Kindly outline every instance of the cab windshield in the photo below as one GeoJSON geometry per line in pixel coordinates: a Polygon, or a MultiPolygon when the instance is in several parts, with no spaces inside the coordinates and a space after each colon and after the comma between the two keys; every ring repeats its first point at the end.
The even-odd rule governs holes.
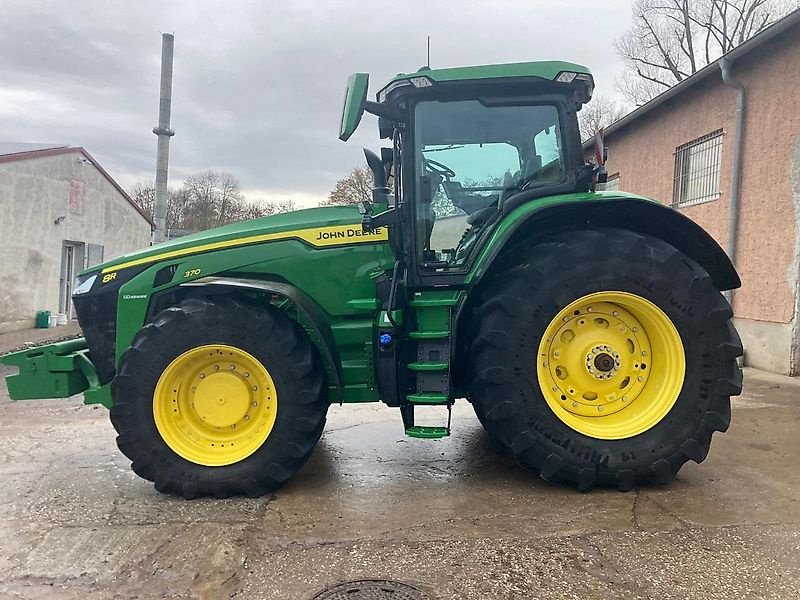
{"type": "Polygon", "coordinates": [[[423,263],[436,264],[440,268],[453,268],[463,265],[477,230],[493,220],[505,200],[519,191],[557,184],[564,179],[564,171],[558,112],[554,105],[490,106],[478,100],[420,102],[415,109],[416,198],[420,200],[416,212],[418,249],[423,263]]]}

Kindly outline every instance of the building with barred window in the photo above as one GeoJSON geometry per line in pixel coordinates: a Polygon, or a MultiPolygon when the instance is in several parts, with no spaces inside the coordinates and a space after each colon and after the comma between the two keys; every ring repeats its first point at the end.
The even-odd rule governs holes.
{"type": "Polygon", "coordinates": [[[732,257],[742,280],[742,287],[732,294],[736,325],[745,346],[745,364],[783,374],[800,375],[800,132],[800,9],[781,20],[664,93],[615,122],[604,131],[609,154],[606,166],[610,177],[606,189],[619,189],[655,198],[686,214],[709,232],[732,257]]]}
{"type": "Polygon", "coordinates": [[[150,244],[153,224],[128,195],[85,149],[77,147],[19,143],[0,143],[0,275],[0,332],[33,327],[36,311],[43,310],[72,316],[71,294],[75,275],[83,269],[150,244]]]}

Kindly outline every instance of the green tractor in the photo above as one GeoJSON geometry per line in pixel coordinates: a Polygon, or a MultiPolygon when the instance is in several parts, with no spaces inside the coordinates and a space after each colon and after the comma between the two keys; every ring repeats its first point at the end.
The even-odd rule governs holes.
{"type": "Polygon", "coordinates": [[[391,141],[378,153],[364,151],[374,179],[372,201],[349,206],[315,208],[220,227],[118,258],[80,274],[73,300],[85,338],[8,354],[2,362],[20,369],[6,379],[12,399],[67,397],[82,392],[86,401],[108,407],[120,450],[132,461],[132,469],[161,491],[186,497],[264,494],[279,487],[306,463],[322,433],[330,403],[381,402],[398,409],[406,435],[417,439],[450,436],[450,409],[457,398],[466,399],[496,444],[547,481],[571,481],[584,492],[599,484],[625,490],[650,482],[668,483],[687,460],[704,461],[714,432],[728,429],[731,397],[741,392],[740,340],[731,323],[732,309],[721,292],[741,285],[729,258],[706,232],[680,213],[647,198],[616,191],[594,191],[602,169],[585,160],[576,114],[593,92],[593,77],[585,67],[561,61],[420,70],[395,77],[377,93],[376,101],[367,100],[368,76],[360,72],[349,78],[340,127],[342,141],[353,135],[365,111],[377,115],[380,137],[391,141]],[[441,408],[441,427],[422,426],[414,418],[418,406],[441,408]]]}

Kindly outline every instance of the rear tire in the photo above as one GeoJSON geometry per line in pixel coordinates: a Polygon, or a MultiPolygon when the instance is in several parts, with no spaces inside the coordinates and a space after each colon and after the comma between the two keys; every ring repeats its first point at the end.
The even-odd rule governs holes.
{"type": "MultiPolygon", "coordinates": [[[[488,433],[524,467],[538,471],[546,481],[574,481],[583,492],[599,484],[628,490],[641,483],[670,482],[688,459],[700,463],[707,455],[713,432],[727,430],[730,420],[730,396],[740,394],[742,377],[735,358],[742,354],[741,342],[731,323],[732,309],[697,263],[662,241],[623,230],[606,229],[565,233],[532,249],[522,265],[506,270],[485,286],[474,316],[478,323],[471,347],[472,401],[488,433]],[[675,326],[678,356],[685,356],[685,375],[660,414],[642,426],[630,417],[659,399],[660,389],[671,386],[669,376],[647,380],[653,371],[644,374],[641,393],[628,405],[616,405],[618,428],[598,435],[596,424],[613,416],[599,411],[585,417],[572,413],[586,410],[615,397],[606,386],[599,398],[594,394],[573,398],[549,394],[562,383],[547,376],[554,363],[545,339],[552,339],[553,328],[573,317],[563,317],[565,308],[579,306],[575,300],[596,298],[596,292],[605,292],[608,298],[636,298],[675,326]]],[[[616,382],[612,346],[600,345],[603,361],[592,363],[594,347],[575,345],[578,361],[569,364],[572,371],[589,370],[580,376],[616,382]],[[605,372],[589,369],[601,363],[605,372]]],[[[683,362],[652,352],[652,361],[658,361],[664,373],[683,373],[683,362]]],[[[565,387],[572,387],[573,375],[564,372],[565,387]]],[[[623,380],[616,401],[631,386],[623,380]]],[[[648,354],[637,350],[629,356],[648,354]]],[[[621,349],[623,365],[628,358],[621,349]]]]}
{"type": "Polygon", "coordinates": [[[304,331],[281,311],[270,307],[258,307],[223,298],[212,300],[191,299],[163,311],[137,333],[130,348],[124,354],[112,386],[111,421],[117,431],[118,448],[132,461],[132,469],[140,476],[155,483],[156,490],[189,498],[210,495],[222,498],[234,495],[260,496],[279,487],[304,464],[312,452],[324,428],[328,406],[324,385],[324,373],[318,356],[304,331]],[[231,415],[216,412],[216,402],[234,409],[231,415]],[[216,353],[222,357],[217,364],[203,363],[216,360],[216,353]]]}

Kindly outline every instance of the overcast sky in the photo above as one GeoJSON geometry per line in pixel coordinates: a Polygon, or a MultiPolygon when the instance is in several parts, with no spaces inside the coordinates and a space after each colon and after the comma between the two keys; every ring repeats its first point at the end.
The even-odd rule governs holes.
{"type": "Polygon", "coordinates": [[[587,64],[594,72],[598,94],[615,96],[613,81],[623,68],[611,44],[630,24],[630,2],[622,0],[539,1],[535,0],[358,2],[307,1],[275,2],[213,1],[3,0],[0,18],[0,141],[53,142],[84,146],[123,186],[154,178],[156,138],[151,131],[157,122],[161,32],[175,32],[174,70],[170,185],[177,186],[190,173],[209,168],[234,173],[249,199],[294,200],[301,205],[314,205],[325,197],[337,179],[362,162],[361,146],[379,147],[375,118],[367,115],[357,133],[346,145],[337,139],[338,125],[346,78],[353,71],[371,73],[371,95],[396,72],[415,70],[425,63],[426,34],[432,37],[432,67],[555,59],[587,64]]]}

